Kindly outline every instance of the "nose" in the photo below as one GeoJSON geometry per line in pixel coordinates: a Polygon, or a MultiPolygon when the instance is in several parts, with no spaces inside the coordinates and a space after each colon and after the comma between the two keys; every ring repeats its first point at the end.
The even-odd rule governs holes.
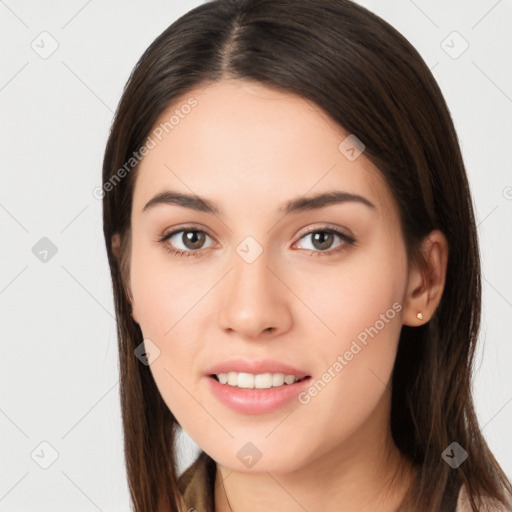
{"type": "Polygon", "coordinates": [[[232,255],[233,268],[226,277],[220,289],[220,304],[218,320],[220,328],[232,334],[237,333],[240,338],[254,340],[271,335],[276,336],[290,329],[292,322],[290,299],[293,295],[283,283],[284,279],[274,267],[268,256],[268,251],[264,251],[256,260],[249,263],[237,254],[232,255]]]}

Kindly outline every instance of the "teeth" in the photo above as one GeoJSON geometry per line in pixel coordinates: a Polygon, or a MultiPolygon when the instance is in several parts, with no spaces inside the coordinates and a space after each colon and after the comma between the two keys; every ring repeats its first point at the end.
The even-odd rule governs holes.
{"type": "Polygon", "coordinates": [[[284,374],[276,373],[277,374],[273,374],[273,380],[272,385],[275,387],[281,386],[283,385],[285,380],[285,376],[284,374]]]}
{"type": "Polygon", "coordinates": [[[286,375],[284,378],[284,382],[287,384],[293,384],[295,381],[295,376],[291,375],[286,375]]]}
{"type": "Polygon", "coordinates": [[[272,387],[273,385],[273,377],[271,373],[267,373],[263,374],[259,374],[254,376],[254,388],[259,389],[267,389],[272,387]]]}
{"type": "Polygon", "coordinates": [[[226,373],[221,373],[216,375],[220,383],[235,387],[250,389],[267,389],[273,387],[279,387],[285,384],[289,386],[300,379],[293,375],[287,375],[280,373],[268,373],[258,374],[231,372],[226,373]]]}
{"type": "Polygon", "coordinates": [[[255,381],[255,377],[253,374],[245,373],[239,373],[238,376],[238,387],[243,388],[254,388],[255,381]]]}

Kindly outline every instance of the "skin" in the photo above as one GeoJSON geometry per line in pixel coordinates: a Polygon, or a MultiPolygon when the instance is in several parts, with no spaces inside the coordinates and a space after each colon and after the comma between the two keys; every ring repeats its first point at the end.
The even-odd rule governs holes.
{"type": "Polygon", "coordinates": [[[433,230],[422,245],[432,271],[428,280],[408,263],[397,206],[385,181],[363,153],[352,162],[337,148],[348,134],[315,105],[298,96],[269,89],[259,84],[228,79],[193,90],[178,100],[160,117],[163,122],[192,96],[199,102],[143,159],[137,173],[131,217],[132,248],[129,280],[134,319],[161,353],[149,367],[163,399],[190,437],[217,462],[216,511],[329,511],[393,511],[399,503],[414,473],[395,447],[390,432],[390,380],[402,324],[417,326],[429,320],[442,297],[449,248],[442,233],[433,230]],[[350,362],[307,405],[294,401],[276,412],[259,415],[243,415],[223,406],[209,391],[204,373],[209,366],[234,356],[276,359],[305,370],[313,379],[320,378],[365,328],[371,327],[395,302],[402,307],[350,362]],[[277,207],[289,199],[338,189],[366,197],[376,209],[352,201],[284,216],[277,207]],[[174,205],[159,205],[142,213],[143,206],[158,193],[170,189],[207,198],[219,205],[219,216],[174,205]],[[322,230],[327,223],[357,240],[353,247],[336,236],[321,249],[308,232],[322,230]],[[178,228],[206,231],[203,245],[187,246],[181,233],[164,243],[156,240],[178,228]],[[252,236],[264,251],[253,263],[247,263],[235,250],[247,236],[252,236]],[[248,441],[257,446],[263,457],[250,469],[236,455],[248,441]],[[177,249],[202,252],[202,257],[176,257],[165,250],[172,242],[177,249]],[[391,478],[398,471],[404,472],[397,485],[391,486],[391,478]],[[344,251],[332,252],[345,243],[344,251]],[[415,316],[421,310],[423,321],[415,316]]]}

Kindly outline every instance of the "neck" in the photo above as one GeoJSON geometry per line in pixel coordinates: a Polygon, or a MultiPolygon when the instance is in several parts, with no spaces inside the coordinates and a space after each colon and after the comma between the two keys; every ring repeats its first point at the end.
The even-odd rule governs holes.
{"type": "Polygon", "coordinates": [[[333,449],[308,464],[287,473],[270,473],[258,474],[237,472],[217,464],[215,492],[215,512],[254,512],[265,510],[272,512],[304,512],[304,510],[321,510],[325,512],[365,512],[369,511],[394,512],[399,506],[414,478],[415,469],[400,453],[392,439],[390,429],[381,428],[382,435],[376,435],[375,424],[371,425],[367,424],[360,427],[355,434],[333,449]]]}

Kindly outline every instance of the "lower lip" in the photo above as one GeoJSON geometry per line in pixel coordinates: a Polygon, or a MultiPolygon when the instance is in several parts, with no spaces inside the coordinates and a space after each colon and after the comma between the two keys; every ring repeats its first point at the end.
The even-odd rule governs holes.
{"type": "Polygon", "coordinates": [[[235,387],[220,383],[213,377],[207,376],[211,391],[220,402],[237,412],[245,414],[263,414],[275,411],[297,398],[299,393],[309,386],[311,378],[309,377],[293,384],[289,384],[265,389],[247,389],[235,387]]]}

